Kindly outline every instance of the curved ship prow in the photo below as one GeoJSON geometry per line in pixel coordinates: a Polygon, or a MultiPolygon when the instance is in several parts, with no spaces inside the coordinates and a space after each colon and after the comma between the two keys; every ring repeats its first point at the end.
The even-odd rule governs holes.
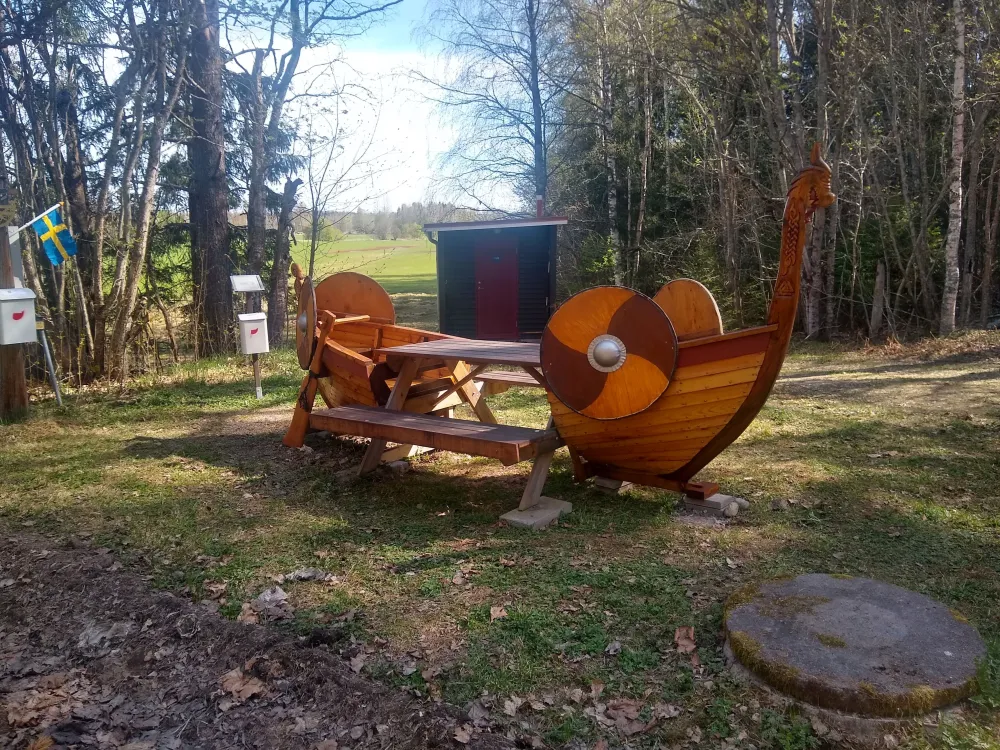
{"type": "Polygon", "coordinates": [[[818,144],[813,148],[810,166],[803,170],[789,188],[783,219],[779,268],[766,325],[724,334],[717,307],[708,290],[694,280],[671,281],[653,300],[633,291],[636,300],[628,302],[635,325],[623,326],[624,304],[614,307],[609,286],[588,290],[571,299],[555,313],[542,339],[542,366],[550,385],[548,396],[556,428],[573,453],[578,478],[600,476],[681,491],[697,498],[712,494],[718,487],[692,482],[694,476],[742,434],[762,408],[778,376],[789,345],[798,304],[802,257],[808,223],[815,209],[831,205],[836,198],[830,191],[830,169],[820,158],[818,144]],[[672,349],[673,367],[659,396],[641,411],[596,412],[591,405],[579,406],[586,393],[560,391],[560,382],[571,382],[567,375],[570,363],[575,361],[576,381],[592,381],[591,390],[598,393],[593,403],[625,404],[633,391],[648,388],[648,382],[638,380],[652,369],[633,366],[635,379],[609,377],[603,382],[564,350],[587,350],[588,342],[611,335],[609,329],[630,330],[635,343],[622,340],[622,370],[629,366],[629,358],[647,359],[655,346],[662,350],[652,358],[662,359],[672,349]],[[650,321],[659,321],[655,307],[673,328],[673,339],[641,342],[650,321]],[[607,309],[605,315],[573,315],[578,309],[607,309]]]}

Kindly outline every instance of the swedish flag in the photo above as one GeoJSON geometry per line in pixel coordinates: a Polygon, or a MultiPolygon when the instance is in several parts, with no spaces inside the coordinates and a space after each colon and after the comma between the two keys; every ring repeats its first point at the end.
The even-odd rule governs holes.
{"type": "Polygon", "coordinates": [[[77,253],[77,246],[67,227],[62,220],[58,207],[55,207],[34,221],[32,225],[38,236],[48,257],[55,266],[60,264],[77,253]]]}

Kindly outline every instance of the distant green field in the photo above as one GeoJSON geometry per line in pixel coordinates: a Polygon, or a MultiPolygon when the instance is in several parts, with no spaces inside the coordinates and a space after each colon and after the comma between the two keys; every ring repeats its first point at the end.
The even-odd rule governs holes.
{"type": "MultiPolygon", "coordinates": [[[[400,323],[433,330],[437,330],[437,290],[435,246],[425,238],[390,240],[378,240],[368,236],[350,235],[340,241],[320,243],[315,261],[314,275],[317,280],[341,271],[355,271],[375,278],[392,296],[400,323]]],[[[309,237],[298,235],[292,249],[292,258],[308,271],[309,237]]]]}

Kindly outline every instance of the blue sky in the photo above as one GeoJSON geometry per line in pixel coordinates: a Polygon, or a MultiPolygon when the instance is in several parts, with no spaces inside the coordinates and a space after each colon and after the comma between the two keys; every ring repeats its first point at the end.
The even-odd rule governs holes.
{"type": "Polygon", "coordinates": [[[404,0],[400,4],[386,12],[386,22],[375,25],[366,35],[350,42],[350,49],[394,50],[398,51],[417,50],[418,48],[413,32],[424,20],[428,5],[427,0],[404,0]]]}

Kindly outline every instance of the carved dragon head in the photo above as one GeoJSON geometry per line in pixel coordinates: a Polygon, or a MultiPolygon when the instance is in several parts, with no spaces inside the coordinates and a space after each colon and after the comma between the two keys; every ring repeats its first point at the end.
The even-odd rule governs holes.
{"type": "Polygon", "coordinates": [[[788,198],[800,201],[804,206],[808,215],[818,208],[826,208],[833,204],[837,196],[831,192],[830,181],[831,172],[830,168],[820,156],[820,145],[817,141],[812,147],[810,159],[810,166],[802,170],[789,189],[788,198]]]}

